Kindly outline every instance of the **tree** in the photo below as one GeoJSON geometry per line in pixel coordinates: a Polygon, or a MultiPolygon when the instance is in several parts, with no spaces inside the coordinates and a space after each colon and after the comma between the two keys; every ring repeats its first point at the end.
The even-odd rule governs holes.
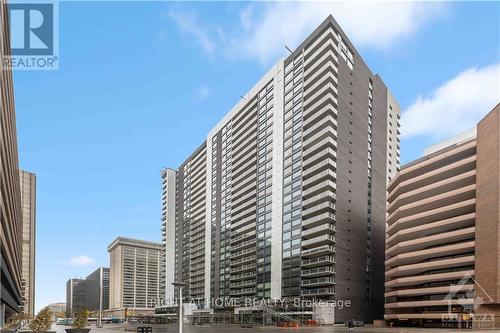
{"type": "Polygon", "coordinates": [[[89,316],[90,312],[87,310],[81,310],[76,313],[74,322],[72,326],[74,328],[78,329],[82,329],[86,327],[87,325],[87,320],[89,316]]]}
{"type": "Polygon", "coordinates": [[[50,307],[45,307],[36,315],[35,319],[32,320],[29,325],[30,330],[35,333],[47,332],[51,327],[53,319],[53,313],[50,307]]]}

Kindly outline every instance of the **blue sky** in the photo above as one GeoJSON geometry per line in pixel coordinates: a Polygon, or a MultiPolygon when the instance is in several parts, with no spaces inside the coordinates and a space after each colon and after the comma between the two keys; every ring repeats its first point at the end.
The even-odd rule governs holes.
{"type": "Polygon", "coordinates": [[[166,166],[177,167],[204,139],[206,134],[278,58],[287,54],[283,44],[293,48],[330,12],[336,17],[372,70],[380,74],[400,103],[403,113],[402,163],[419,157],[424,147],[472,126],[499,100],[500,10],[498,2],[480,3],[336,3],[332,4],[219,2],[197,3],[130,2],[61,2],[59,8],[59,71],[15,72],[15,93],[21,168],[37,173],[37,308],[52,302],[65,300],[65,281],[71,277],[85,276],[99,266],[108,266],[107,244],[120,235],[160,241],[160,170],[166,166]]]}

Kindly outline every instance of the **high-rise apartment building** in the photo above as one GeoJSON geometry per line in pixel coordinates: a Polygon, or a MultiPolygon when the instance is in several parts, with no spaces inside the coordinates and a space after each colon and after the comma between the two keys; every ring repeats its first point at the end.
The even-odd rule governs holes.
{"type": "Polygon", "coordinates": [[[20,179],[22,210],[22,271],[22,297],[24,309],[24,313],[29,316],[34,316],[35,296],[35,254],[36,232],[36,176],[32,173],[20,170],[20,179]]]}
{"type": "Polygon", "coordinates": [[[425,156],[404,166],[388,187],[388,221],[386,247],[385,319],[401,325],[412,324],[428,326],[473,325],[479,327],[500,327],[500,136],[500,106],[497,105],[473,130],[427,149],[425,156]]]}
{"type": "Polygon", "coordinates": [[[0,311],[0,328],[4,325],[6,319],[12,315],[23,311],[22,290],[22,217],[17,144],[14,97],[12,74],[11,70],[5,67],[4,59],[10,55],[9,27],[8,10],[5,0],[0,0],[0,94],[1,98],[0,119],[0,156],[1,160],[0,177],[0,201],[2,205],[0,212],[0,238],[1,258],[0,262],[1,276],[0,311]]]}
{"type": "Polygon", "coordinates": [[[108,251],[110,254],[110,270],[109,274],[110,278],[109,309],[118,312],[126,308],[131,311],[151,308],[151,303],[153,299],[158,299],[160,295],[160,260],[161,244],[153,242],[121,237],[117,237],[108,247],[108,251]]]}
{"type": "Polygon", "coordinates": [[[333,18],[329,16],[296,50],[273,66],[224,118],[209,132],[206,140],[177,170],[165,169],[162,173],[163,197],[163,220],[166,297],[171,298],[175,293],[168,286],[172,279],[188,282],[187,295],[200,300],[204,307],[212,307],[211,300],[217,298],[313,298],[334,301],[349,301],[351,305],[335,310],[335,322],[341,322],[355,318],[367,321],[383,317],[384,254],[386,185],[399,169],[399,106],[379,76],[372,73],[333,18]]]}

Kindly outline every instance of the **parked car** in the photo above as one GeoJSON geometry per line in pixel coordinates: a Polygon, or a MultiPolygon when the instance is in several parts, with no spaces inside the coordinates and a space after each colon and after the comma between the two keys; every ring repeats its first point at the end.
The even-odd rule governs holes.
{"type": "Polygon", "coordinates": [[[364,326],[364,322],[362,321],[358,321],[353,319],[346,322],[346,326],[350,328],[355,327],[362,327],[364,326]]]}

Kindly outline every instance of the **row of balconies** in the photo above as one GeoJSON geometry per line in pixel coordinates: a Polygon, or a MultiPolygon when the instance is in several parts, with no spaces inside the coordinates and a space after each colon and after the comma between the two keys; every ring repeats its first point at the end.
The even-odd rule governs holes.
{"type": "Polygon", "coordinates": [[[254,247],[255,247],[256,241],[255,237],[254,239],[249,239],[245,241],[240,242],[231,246],[231,251],[235,251],[253,246],[254,247]]]}
{"type": "MultiPolygon", "coordinates": [[[[429,158],[422,162],[411,164],[404,168],[394,180],[389,184],[388,189],[389,194],[388,201],[391,202],[393,198],[397,197],[401,191],[403,191],[404,184],[409,185],[413,183],[418,182],[423,179],[444,172],[450,176],[457,175],[452,173],[458,166],[462,167],[466,164],[475,165],[476,141],[473,141],[448,150],[447,150],[445,154],[438,154],[429,158]]],[[[435,180],[430,180],[427,184],[432,184],[435,180]]],[[[424,184],[420,183],[421,187],[424,184]]]]}
{"type": "Polygon", "coordinates": [[[321,39],[321,44],[317,44],[315,48],[308,48],[309,52],[305,57],[304,68],[306,68],[306,73],[309,73],[320,64],[325,60],[325,56],[330,56],[334,62],[338,64],[338,59],[336,55],[339,51],[335,41],[331,36],[327,36],[325,39],[321,39]]]}
{"type": "Polygon", "coordinates": [[[438,209],[446,209],[446,207],[454,203],[461,202],[475,198],[476,184],[466,186],[443,193],[406,204],[395,209],[387,218],[387,223],[390,225],[396,221],[405,218],[405,217],[410,218],[413,216],[430,211],[438,209]]]}
{"type": "Polygon", "coordinates": [[[338,54],[338,49],[335,43],[340,41],[340,40],[339,36],[334,32],[334,30],[330,27],[324,31],[321,35],[322,36],[317,37],[312,44],[307,47],[304,51],[304,56],[306,60],[311,59],[312,55],[313,55],[318,52],[318,51],[324,43],[326,43],[332,41],[338,54]]]}
{"type": "MultiPolygon", "coordinates": [[[[235,223],[232,223],[231,226],[231,233],[233,233],[237,231],[239,229],[245,226],[250,225],[255,225],[256,215],[255,213],[250,215],[235,223]]],[[[250,230],[250,227],[244,229],[246,231],[250,230]]]]}
{"type": "Polygon", "coordinates": [[[196,277],[203,276],[203,277],[205,276],[205,272],[204,268],[200,268],[196,270],[191,270],[189,271],[190,277],[196,277]]]}
{"type": "Polygon", "coordinates": [[[302,226],[305,228],[310,228],[318,226],[323,224],[330,223],[335,223],[336,215],[333,213],[326,212],[328,213],[322,213],[318,215],[309,218],[303,219],[302,226]]]}
{"type": "Polygon", "coordinates": [[[325,191],[325,192],[309,198],[307,199],[303,199],[302,203],[303,209],[307,209],[317,204],[328,200],[329,201],[335,201],[336,199],[336,195],[335,191],[325,191]]]}
{"type": "Polygon", "coordinates": [[[330,169],[326,169],[315,175],[311,177],[304,180],[303,179],[302,186],[303,184],[303,189],[306,189],[316,185],[322,181],[326,179],[335,181],[337,179],[337,175],[336,172],[330,169]]]}
{"type": "Polygon", "coordinates": [[[324,245],[334,244],[336,240],[335,236],[330,234],[326,234],[302,241],[302,248],[306,249],[319,246],[324,245]]]}
{"type": "Polygon", "coordinates": [[[336,139],[331,137],[326,137],[328,138],[325,138],[320,142],[316,145],[310,147],[304,150],[303,149],[302,157],[304,160],[307,159],[312,156],[324,149],[330,148],[334,150],[337,150],[337,141],[336,139]]]}
{"type": "Polygon", "coordinates": [[[464,256],[460,256],[451,258],[440,259],[427,261],[413,264],[404,265],[393,268],[386,271],[386,278],[392,278],[406,276],[412,276],[435,270],[448,269],[455,267],[469,266],[474,265],[475,261],[474,255],[468,255],[464,256]]]}
{"type": "Polygon", "coordinates": [[[231,232],[231,237],[233,236],[237,237],[241,234],[254,234],[255,236],[255,231],[256,223],[254,219],[253,222],[249,223],[248,222],[246,218],[244,224],[243,222],[238,225],[236,229],[232,229],[231,232]]]}
{"type": "MultiPolygon", "coordinates": [[[[318,80],[322,77],[329,73],[334,74],[336,81],[337,86],[338,84],[338,79],[336,78],[338,75],[338,68],[336,63],[334,59],[330,58],[319,67],[315,67],[315,68],[308,71],[304,77],[304,89],[307,89],[318,80]]],[[[332,55],[330,54],[325,57],[327,58],[332,55]]]]}
{"type": "MultiPolygon", "coordinates": [[[[310,173],[308,169],[318,170],[318,168],[315,168],[317,164],[329,158],[336,162],[337,158],[337,152],[333,149],[330,146],[319,151],[315,154],[311,156],[310,156],[306,159],[304,159],[303,166],[304,174],[307,170],[307,175],[311,176],[310,177],[314,177],[315,175],[310,173]]],[[[309,177],[307,178],[304,179],[309,179],[309,177]]]]}
{"type": "MultiPolygon", "coordinates": [[[[315,176],[323,171],[327,170],[336,171],[337,167],[336,160],[331,158],[327,158],[317,163],[303,172],[303,180],[305,181],[309,178],[315,176]]],[[[308,191],[308,195],[315,195],[314,191],[310,188],[306,190],[308,191]]],[[[336,185],[331,185],[331,187],[334,191],[336,189],[336,185]]],[[[315,185],[318,186],[320,185],[315,185]]]]}
{"type": "Polygon", "coordinates": [[[230,284],[230,288],[239,288],[251,286],[255,286],[256,282],[255,278],[250,280],[246,280],[239,282],[235,282],[230,284]]]}
{"type": "Polygon", "coordinates": [[[230,281],[237,281],[246,279],[250,278],[255,277],[255,271],[249,271],[251,272],[247,272],[239,274],[231,274],[230,277],[230,281]]]}
{"type": "Polygon", "coordinates": [[[203,276],[197,275],[199,276],[191,277],[190,276],[190,280],[189,278],[190,283],[196,283],[202,281],[206,280],[205,279],[203,274],[203,276]]]}
{"type": "Polygon", "coordinates": [[[323,87],[327,85],[331,85],[333,86],[335,95],[338,96],[338,91],[337,89],[338,85],[338,81],[336,78],[336,73],[332,72],[333,71],[328,71],[325,75],[321,76],[316,82],[311,82],[311,84],[306,87],[304,87],[304,100],[307,99],[311,98],[312,93],[313,94],[317,95],[317,92],[323,87]]]}
{"type": "Polygon", "coordinates": [[[476,179],[476,170],[470,170],[470,171],[453,176],[446,175],[444,179],[442,179],[428,185],[422,186],[402,194],[393,200],[387,207],[388,214],[392,214],[394,210],[402,206],[439,194],[474,184],[476,179]]]}
{"type": "Polygon", "coordinates": [[[338,135],[336,130],[332,127],[327,127],[322,129],[303,142],[303,150],[309,149],[310,148],[321,143],[321,141],[322,141],[329,138],[337,139],[338,135]]]}
{"type": "Polygon", "coordinates": [[[316,287],[321,286],[334,285],[335,283],[335,278],[330,276],[328,277],[322,277],[310,279],[303,279],[302,282],[302,287],[316,287]]]}
{"type": "Polygon", "coordinates": [[[319,204],[309,208],[302,211],[302,218],[305,219],[313,217],[318,214],[329,212],[333,213],[336,211],[336,207],[335,203],[330,201],[326,201],[326,202],[319,203],[319,204]]]}
{"type": "Polygon", "coordinates": [[[331,265],[335,263],[335,259],[334,256],[321,256],[323,257],[319,257],[308,259],[303,259],[302,262],[302,267],[317,267],[322,266],[331,265]]]}
{"type": "Polygon", "coordinates": [[[251,248],[246,249],[236,252],[232,252],[231,255],[231,259],[235,259],[242,256],[252,253],[254,253],[256,252],[256,248],[255,247],[251,247],[251,248]]]}
{"type": "Polygon", "coordinates": [[[322,266],[324,267],[320,267],[311,269],[306,269],[301,271],[301,276],[304,277],[312,277],[329,275],[333,275],[335,274],[335,270],[333,266],[322,266]]]}
{"type": "Polygon", "coordinates": [[[469,214],[475,212],[476,201],[475,198],[454,203],[446,206],[433,209],[410,216],[404,217],[396,220],[387,227],[387,234],[389,238],[396,232],[410,228],[421,226],[435,221],[444,220],[461,215],[469,214]]]}
{"type": "Polygon", "coordinates": [[[230,291],[230,295],[247,295],[254,294],[255,292],[255,288],[241,288],[243,289],[238,289],[232,290],[230,291]]]}
{"type": "Polygon", "coordinates": [[[306,250],[303,249],[301,254],[303,258],[307,258],[312,257],[324,255],[330,255],[335,253],[335,246],[331,245],[323,245],[325,246],[317,247],[312,249],[306,250]]]}
{"type": "Polygon", "coordinates": [[[245,264],[238,266],[232,267],[230,271],[231,274],[236,273],[244,272],[246,271],[255,270],[256,268],[255,262],[254,262],[250,264],[245,264]]]}
{"type": "Polygon", "coordinates": [[[251,256],[243,257],[239,259],[235,260],[231,260],[231,266],[237,266],[237,265],[249,262],[255,262],[256,255],[251,255],[251,256]]]}
{"type": "Polygon", "coordinates": [[[194,288],[204,287],[204,282],[198,282],[196,283],[190,283],[189,287],[193,289],[194,288]]]}
{"type": "Polygon", "coordinates": [[[333,288],[318,288],[314,289],[304,289],[301,291],[301,295],[306,297],[321,296],[331,296],[335,295],[335,289],[333,288]]]}
{"type": "Polygon", "coordinates": [[[190,266],[190,271],[194,271],[199,269],[203,269],[205,268],[205,264],[203,263],[199,264],[195,264],[191,263],[190,266]]]}
{"type": "Polygon", "coordinates": [[[336,230],[335,229],[335,225],[330,223],[326,224],[325,224],[314,227],[310,229],[304,230],[302,232],[302,237],[303,239],[307,239],[320,235],[327,233],[328,234],[334,234],[336,230]]]}
{"type": "Polygon", "coordinates": [[[452,217],[447,219],[429,223],[423,225],[401,230],[388,237],[386,243],[389,248],[399,243],[412,240],[417,238],[429,236],[439,233],[443,233],[460,229],[462,229],[474,226],[475,220],[475,213],[461,215],[452,217]]]}
{"type": "Polygon", "coordinates": [[[251,237],[255,238],[255,232],[251,232],[249,233],[245,233],[239,234],[235,237],[231,236],[231,244],[242,241],[246,239],[251,237]]]}

